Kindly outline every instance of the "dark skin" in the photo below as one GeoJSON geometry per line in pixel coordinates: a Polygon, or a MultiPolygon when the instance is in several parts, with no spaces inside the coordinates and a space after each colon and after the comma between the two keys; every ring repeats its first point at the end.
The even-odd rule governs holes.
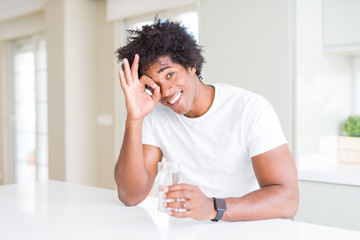
{"type": "MultiPolygon", "coordinates": [[[[196,68],[185,68],[181,65],[173,62],[169,56],[160,57],[158,62],[150,65],[139,80],[138,76],[139,57],[137,54],[131,67],[126,59],[124,59],[124,67],[125,73],[119,71],[120,81],[126,98],[127,116],[124,139],[118,160],[115,169],[115,179],[117,184],[119,199],[127,205],[136,205],[148,196],[157,173],[157,164],[162,158],[162,152],[158,147],[142,144],[142,123],[145,116],[150,113],[158,102],[167,106],[177,113],[192,118],[201,116],[208,111],[214,98],[214,88],[201,82],[195,73],[196,68]],[[152,97],[145,92],[145,85],[149,86],[153,92],[152,97]]],[[[294,216],[297,210],[299,198],[296,167],[287,145],[285,144],[276,148],[253,157],[252,164],[260,187],[261,188],[242,197],[225,199],[227,206],[227,210],[221,220],[228,221],[255,220],[273,218],[289,218],[294,216]]],[[[206,220],[213,219],[216,215],[213,200],[210,196],[206,196],[198,187],[186,184],[176,184],[165,189],[165,197],[169,199],[184,198],[186,203],[186,212],[169,211],[170,215],[180,218],[188,217],[199,220],[206,220]]],[[[184,202],[170,202],[164,207],[180,209],[184,207],[184,202]]]]}

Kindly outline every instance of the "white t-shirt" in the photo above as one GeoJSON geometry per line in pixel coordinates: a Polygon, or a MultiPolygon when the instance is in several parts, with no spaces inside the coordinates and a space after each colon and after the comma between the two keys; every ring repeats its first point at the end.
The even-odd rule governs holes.
{"type": "Polygon", "coordinates": [[[240,197],[254,190],[259,188],[252,166],[251,157],[265,152],[287,143],[280,125],[278,117],[269,102],[262,97],[256,94],[237,87],[230,86],[225,84],[212,84],[215,88],[215,96],[211,108],[203,115],[197,118],[190,118],[176,113],[171,109],[161,104],[157,104],[153,111],[145,117],[143,124],[142,137],[143,144],[153,145],[159,147],[167,161],[181,163],[180,182],[198,186],[208,197],[240,197]]]}

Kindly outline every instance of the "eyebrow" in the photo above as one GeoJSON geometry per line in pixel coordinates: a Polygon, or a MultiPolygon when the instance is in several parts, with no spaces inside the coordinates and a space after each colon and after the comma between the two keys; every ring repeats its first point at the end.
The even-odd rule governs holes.
{"type": "Polygon", "coordinates": [[[169,68],[171,68],[171,66],[167,66],[163,68],[161,68],[161,69],[157,71],[158,74],[169,68]]]}

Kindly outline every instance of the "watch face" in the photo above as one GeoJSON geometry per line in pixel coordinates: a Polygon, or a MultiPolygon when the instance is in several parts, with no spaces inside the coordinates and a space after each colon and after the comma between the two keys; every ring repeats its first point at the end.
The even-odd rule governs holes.
{"type": "Polygon", "coordinates": [[[217,210],[226,210],[226,203],[224,199],[217,199],[215,200],[216,202],[216,206],[217,210]]]}

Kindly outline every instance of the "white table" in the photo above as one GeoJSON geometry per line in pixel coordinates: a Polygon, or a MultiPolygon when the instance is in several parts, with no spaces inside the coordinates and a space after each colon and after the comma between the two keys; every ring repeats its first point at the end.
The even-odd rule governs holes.
{"type": "Polygon", "coordinates": [[[219,240],[230,239],[307,239],[360,239],[360,232],[346,230],[279,219],[247,222],[225,222],[197,221],[190,219],[177,219],[170,217],[165,213],[157,212],[156,199],[149,197],[137,207],[126,207],[118,200],[116,191],[54,181],[0,186],[0,240],[23,239],[104,239],[108,240],[115,239],[213,239],[219,240]]]}

